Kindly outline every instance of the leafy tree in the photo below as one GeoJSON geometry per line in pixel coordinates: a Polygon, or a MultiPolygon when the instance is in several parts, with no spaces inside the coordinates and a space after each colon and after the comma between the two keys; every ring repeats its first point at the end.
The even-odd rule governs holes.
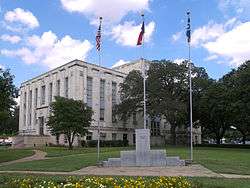
{"type": "Polygon", "coordinates": [[[6,135],[14,135],[18,133],[19,127],[19,106],[16,106],[10,117],[5,122],[4,127],[0,127],[4,129],[1,129],[0,132],[1,132],[6,135]]]}
{"type": "Polygon", "coordinates": [[[225,86],[222,82],[218,81],[214,81],[211,84],[204,93],[201,98],[200,105],[200,121],[203,128],[203,132],[204,134],[208,134],[213,138],[215,139],[217,144],[220,144],[223,137],[226,131],[230,126],[231,125],[229,119],[231,115],[230,98],[228,97],[227,90],[225,86]]]}
{"type": "Polygon", "coordinates": [[[143,78],[140,71],[136,70],[133,70],[128,74],[123,83],[120,84],[120,89],[121,87],[120,93],[121,103],[115,107],[115,113],[121,117],[119,118],[125,122],[126,122],[127,119],[135,112],[143,111],[143,78]]]}
{"type": "Polygon", "coordinates": [[[250,61],[248,61],[243,64],[236,70],[233,70],[227,74],[222,78],[223,83],[226,85],[227,89],[227,93],[230,97],[230,103],[231,107],[232,115],[230,118],[231,125],[232,123],[242,135],[242,140],[244,145],[248,136],[250,136],[250,61]]]}
{"type": "Polygon", "coordinates": [[[9,126],[6,126],[10,123],[10,119],[12,118],[14,110],[15,110],[16,103],[14,99],[18,97],[18,90],[15,86],[13,82],[14,76],[9,73],[11,72],[7,69],[8,70],[2,70],[4,69],[0,68],[0,134],[7,133],[11,130],[8,129],[9,126]]]}
{"type": "Polygon", "coordinates": [[[87,129],[91,124],[93,111],[85,104],[81,101],[79,99],[79,101],[62,97],[55,97],[56,101],[51,104],[50,109],[51,107],[50,114],[48,123],[48,126],[51,130],[52,134],[56,135],[60,134],[64,134],[66,137],[68,141],[69,147],[69,149],[73,149],[72,145],[76,136],[79,136],[84,135],[87,133],[87,129]]]}
{"type": "Polygon", "coordinates": [[[148,72],[148,98],[150,106],[149,113],[153,116],[161,116],[165,117],[168,122],[170,123],[171,127],[172,144],[176,144],[176,128],[186,123],[187,119],[187,96],[186,98],[187,92],[187,81],[186,74],[187,72],[185,67],[171,62],[163,60],[164,61],[153,61],[148,72]]]}
{"type": "MultiPolygon", "coordinates": [[[[170,61],[162,60],[160,61],[155,61],[151,62],[146,83],[147,113],[152,117],[161,116],[165,117],[171,126],[172,143],[176,144],[176,128],[179,126],[188,125],[189,120],[188,115],[189,92],[188,91],[188,68],[186,60],[180,65],[179,65],[170,61]]],[[[117,107],[117,114],[120,115],[121,119],[126,120],[134,112],[142,111],[143,107],[143,79],[139,70],[130,72],[121,85],[121,103],[117,107]]],[[[194,100],[197,101],[204,90],[208,85],[209,80],[208,76],[203,68],[193,66],[194,100]]],[[[198,115],[196,115],[197,119],[198,115]]]]}

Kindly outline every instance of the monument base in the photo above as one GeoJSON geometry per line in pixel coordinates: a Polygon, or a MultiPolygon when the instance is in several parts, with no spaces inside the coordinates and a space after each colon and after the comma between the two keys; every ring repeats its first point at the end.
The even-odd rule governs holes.
{"type": "Polygon", "coordinates": [[[136,150],[130,151],[121,151],[121,157],[119,158],[109,158],[108,161],[103,161],[103,166],[108,167],[114,167],[125,166],[123,167],[134,166],[143,167],[148,166],[152,167],[169,166],[182,166],[186,165],[184,160],[180,160],[179,157],[167,157],[166,152],[166,150],[150,150],[150,129],[136,129],[136,150]]]}

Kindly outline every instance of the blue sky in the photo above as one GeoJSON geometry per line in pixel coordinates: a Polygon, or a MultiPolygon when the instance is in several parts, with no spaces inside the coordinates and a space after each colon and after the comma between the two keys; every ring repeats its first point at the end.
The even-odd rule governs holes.
{"type": "Polygon", "coordinates": [[[188,52],[185,34],[186,22],[186,11],[191,10],[192,45],[191,52],[194,65],[205,67],[211,77],[217,79],[233,68],[238,66],[250,57],[250,0],[125,0],[33,0],[0,0],[0,67],[10,68],[15,77],[15,83],[18,87],[24,81],[76,58],[92,63],[97,63],[98,58],[95,47],[95,37],[97,29],[99,15],[104,17],[102,41],[102,66],[111,67],[117,63],[122,64],[140,58],[143,50],[135,45],[141,26],[140,11],[145,13],[146,32],[145,37],[144,57],[151,60],[158,59],[169,59],[178,62],[187,58],[188,52]]]}

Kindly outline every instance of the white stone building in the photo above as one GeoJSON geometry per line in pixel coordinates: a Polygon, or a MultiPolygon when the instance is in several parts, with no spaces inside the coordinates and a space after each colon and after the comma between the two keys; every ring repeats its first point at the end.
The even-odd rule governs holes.
{"type": "MultiPolygon", "coordinates": [[[[49,114],[49,104],[54,100],[54,96],[59,96],[71,98],[78,100],[82,100],[90,106],[94,110],[93,119],[94,119],[89,130],[90,134],[87,135],[85,139],[90,140],[96,140],[98,135],[97,129],[99,122],[101,128],[100,139],[105,140],[128,140],[130,145],[135,144],[135,136],[134,129],[143,127],[142,115],[135,114],[124,124],[123,122],[115,121],[115,118],[112,113],[112,109],[114,105],[119,103],[119,84],[122,83],[128,72],[134,69],[141,69],[141,62],[137,61],[130,64],[124,65],[111,69],[91,64],[79,60],[75,60],[27,81],[21,84],[20,93],[20,106],[19,129],[19,136],[17,136],[14,142],[14,146],[16,147],[45,145],[51,143],[67,144],[66,140],[62,134],[59,138],[51,136],[46,124],[49,114]]],[[[162,136],[170,129],[166,121],[160,119],[151,123],[152,142],[160,144],[164,141],[165,136],[162,136]]],[[[198,135],[197,142],[200,142],[200,130],[198,130],[196,136],[198,135]]],[[[79,144],[79,140],[75,140],[75,145],[79,144]]]]}

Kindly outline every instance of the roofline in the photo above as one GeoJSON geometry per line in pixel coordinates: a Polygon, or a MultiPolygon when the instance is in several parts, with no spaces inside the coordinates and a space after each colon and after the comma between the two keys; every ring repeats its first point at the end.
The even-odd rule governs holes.
{"type": "Polygon", "coordinates": [[[38,78],[43,76],[49,73],[61,68],[70,64],[74,62],[80,62],[90,65],[100,68],[101,68],[111,71],[116,72],[120,74],[123,74],[125,77],[127,74],[113,69],[101,66],[99,66],[95,64],[90,63],[80,60],[76,59],[74,60],[73,60],[60,66],[46,72],[39,75],[35,77],[30,79],[23,82],[22,82],[20,87],[22,87],[23,84],[27,84],[26,83],[38,78]]]}
{"type": "MultiPolygon", "coordinates": [[[[132,61],[130,61],[130,62],[116,67],[112,68],[113,70],[127,66],[138,63],[144,58],[140,58],[140,59],[132,61]]],[[[150,63],[151,61],[144,59],[146,63],[150,63]]]]}

